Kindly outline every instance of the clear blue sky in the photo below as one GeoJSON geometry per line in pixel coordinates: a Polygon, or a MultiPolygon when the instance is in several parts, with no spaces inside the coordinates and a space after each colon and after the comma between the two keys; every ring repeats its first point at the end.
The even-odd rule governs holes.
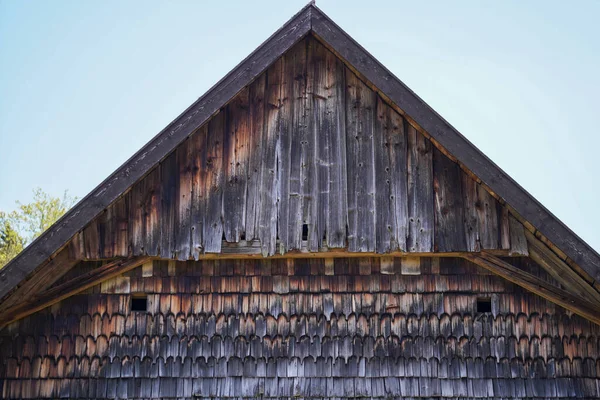
{"type": "MultiPolygon", "coordinates": [[[[57,196],[67,188],[72,195],[83,197],[301,8],[307,1],[32,1],[0,0],[0,210],[12,210],[16,200],[28,201],[35,186],[57,196]]],[[[598,198],[600,133],[597,120],[600,113],[600,1],[511,1],[493,2],[335,1],[317,0],[318,6],[526,189],[596,249],[600,249],[598,198]]]]}

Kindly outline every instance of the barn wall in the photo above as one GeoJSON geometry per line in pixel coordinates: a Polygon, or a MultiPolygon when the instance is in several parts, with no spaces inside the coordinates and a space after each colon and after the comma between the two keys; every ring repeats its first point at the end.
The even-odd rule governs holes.
{"type": "MultiPolygon", "coordinates": [[[[598,396],[600,361],[598,354],[599,327],[460,259],[343,258],[339,259],[302,259],[177,262],[155,261],[12,324],[0,331],[0,392],[3,398],[130,398],[285,397],[437,397],[565,398],[598,396]],[[148,312],[130,312],[131,293],[148,293],[148,312]],[[476,302],[481,296],[492,299],[491,313],[477,313],[476,302]]],[[[524,258],[521,266],[551,282],[546,273],[524,258]]],[[[81,263],[73,273],[81,273],[95,267],[95,263],[81,263]]]]}
{"type": "Polygon", "coordinates": [[[309,37],[295,46],[155,168],[126,194],[76,236],[70,247],[76,259],[92,259],[143,254],[183,260],[197,259],[202,253],[220,253],[223,241],[234,243],[258,239],[264,256],[299,249],[305,242],[307,250],[316,251],[325,248],[347,248],[353,252],[442,252],[510,249],[509,213],[483,188],[448,158],[315,39],[309,37]]]}

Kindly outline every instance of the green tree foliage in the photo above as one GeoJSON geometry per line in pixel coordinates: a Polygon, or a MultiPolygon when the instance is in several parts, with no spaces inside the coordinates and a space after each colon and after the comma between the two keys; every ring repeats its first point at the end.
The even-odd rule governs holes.
{"type": "Polygon", "coordinates": [[[33,201],[25,204],[17,201],[17,209],[8,213],[0,211],[0,269],[4,266],[24,248],[28,244],[40,235],[62,216],[75,203],[76,198],[69,196],[66,191],[62,198],[51,196],[38,188],[34,190],[33,201]]]}

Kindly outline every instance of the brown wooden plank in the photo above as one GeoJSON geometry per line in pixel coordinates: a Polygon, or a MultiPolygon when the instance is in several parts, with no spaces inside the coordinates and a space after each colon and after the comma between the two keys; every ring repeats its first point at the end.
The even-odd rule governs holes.
{"type": "Polygon", "coordinates": [[[94,219],[87,225],[83,231],[84,245],[84,258],[93,260],[100,258],[99,250],[100,246],[100,242],[98,228],[98,220],[94,219]]]}
{"type": "Polygon", "coordinates": [[[411,125],[407,123],[408,163],[408,214],[409,222],[408,227],[407,248],[409,252],[433,252],[434,236],[434,209],[433,178],[432,147],[430,142],[411,125]]]}
{"type": "Polygon", "coordinates": [[[434,147],[433,150],[433,178],[435,205],[435,250],[440,252],[457,251],[463,251],[467,250],[464,222],[464,204],[462,192],[461,177],[461,172],[459,166],[434,147]]]}
{"type": "MultiPolygon", "coordinates": [[[[143,187],[144,193],[144,226],[143,230],[144,234],[144,254],[156,256],[162,251],[162,230],[166,228],[161,225],[167,221],[164,217],[165,213],[171,212],[166,208],[164,197],[170,198],[170,193],[164,192],[166,189],[163,181],[161,182],[162,175],[164,167],[160,166],[149,173],[144,179],[144,183],[143,187]]],[[[164,256],[168,256],[167,252],[164,256]]]]}
{"type": "Polygon", "coordinates": [[[223,209],[222,205],[223,195],[224,176],[223,169],[223,144],[225,125],[225,113],[221,111],[210,120],[208,127],[206,155],[203,171],[205,187],[205,192],[207,197],[206,202],[205,220],[203,236],[204,242],[204,252],[218,253],[221,247],[223,232],[223,209]]]}
{"type": "Polygon", "coordinates": [[[223,226],[225,238],[228,242],[238,242],[245,229],[247,171],[250,146],[249,138],[250,134],[249,115],[249,88],[245,87],[227,106],[226,123],[226,128],[224,140],[224,155],[223,166],[225,170],[225,182],[223,196],[223,207],[228,212],[224,214],[223,226]]]}
{"type": "Polygon", "coordinates": [[[348,227],[348,247],[350,251],[363,252],[371,252],[375,250],[375,227],[376,223],[375,208],[375,182],[374,145],[373,141],[376,100],[376,94],[351,72],[346,70],[346,135],[347,165],[348,227]]]}
{"type": "Polygon", "coordinates": [[[129,235],[128,231],[129,225],[129,211],[131,192],[128,192],[114,203],[111,207],[113,209],[112,216],[114,221],[113,224],[114,245],[113,250],[113,256],[122,257],[128,256],[130,243],[129,242],[129,235]]]}
{"type": "Polygon", "coordinates": [[[506,206],[498,204],[500,218],[499,222],[500,248],[504,250],[510,249],[510,232],[509,211],[506,206]]]}
{"type": "Polygon", "coordinates": [[[108,207],[104,212],[97,217],[98,236],[99,242],[99,258],[113,258],[114,238],[114,230],[113,226],[114,220],[112,215],[114,211],[112,207],[108,207]]]}
{"type": "Polygon", "coordinates": [[[264,122],[265,114],[265,95],[266,73],[264,73],[252,83],[249,88],[249,116],[250,146],[247,179],[246,211],[245,234],[245,240],[257,239],[258,235],[260,199],[260,185],[261,167],[263,151],[263,140],[265,124],[264,122]]]}
{"type": "Polygon", "coordinates": [[[177,213],[176,218],[177,224],[175,227],[176,233],[174,237],[175,244],[174,249],[174,257],[183,261],[191,258],[191,224],[192,220],[191,215],[192,206],[193,162],[193,143],[192,139],[188,139],[177,148],[176,153],[176,161],[178,168],[177,200],[177,213]]]}
{"type": "Polygon", "coordinates": [[[145,241],[144,232],[144,185],[140,182],[133,186],[130,192],[130,203],[128,225],[129,241],[131,244],[131,251],[134,256],[144,254],[144,245],[145,241]]]}
{"type": "Polygon", "coordinates": [[[204,234],[206,219],[206,206],[208,195],[206,191],[206,175],[205,171],[206,155],[206,149],[208,130],[208,125],[202,127],[190,137],[190,143],[192,158],[192,181],[191,228],[191,254],[194,259],[199,259],[200,255],[204,253],[204,234]]]}

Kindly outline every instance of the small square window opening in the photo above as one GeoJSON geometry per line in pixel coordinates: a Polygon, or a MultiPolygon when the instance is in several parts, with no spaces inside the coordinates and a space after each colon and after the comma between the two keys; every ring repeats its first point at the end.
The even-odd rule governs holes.
{"type": "Polygon", "coordinates": [[[478,298],[477,301],[477,312],[480,313],[488,313],[492,311],[491,303],[491,299],[489,298],[478,298]]]}
{"type": "Polygon", "coordinates": [[[147,296],[145,295],[136,295],[132,297],[131,302],[131,311],[136,312],[146,312],[147,310],[147,296]]]}

